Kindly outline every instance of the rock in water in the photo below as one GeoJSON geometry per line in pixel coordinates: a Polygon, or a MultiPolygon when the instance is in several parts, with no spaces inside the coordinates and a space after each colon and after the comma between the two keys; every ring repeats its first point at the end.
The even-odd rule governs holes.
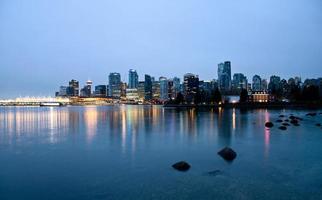
{"type": "Polygon", "coordinates": [[[321,127],[321,123],[317,123],[316,126],[321,127]]]}
{"type": "Polygon", "coordinates": [[[293,119],[289,122],[293,124],[298,124],[298,120],[294,119],[293,119]]]}
{"type": "Polygon", "coordinates": [[[286,123],[282,123],[283,126],[290,126],[290,124],[286,123]]]}
{"type": "Polygon", "coordinates": [[[287,130],[287,127],[285,126],[280,126],[279,129],[282,130],[287,130]]]}
{"type": "Polygon", "coordinates": [[[280,119],[281,118],[285,117],[285,115],[279,115],[280,119]]]}
{"type": "Polygon", "coordinates": [[[270,128],[274,126],[275,125],[271,122],[266,122],[265,125],[266,127],[270,128]]]}
{"type": "Polygon", "coordinates": [[[279,119],[275,121],[278,122],[280,123],[284,121],[279,119]]]}
{"type": "Polygon", "coordinates": [[[237,155],[235,151],[228,147],[226,147],[224,148],[217,153],[223,158],[228,161],[231,161],[235,159],[237,155]]]}
{"type": "Polygon", "coordinates": [[[172,165],[173,168],[180,171],[186,171],[190,169],[190,165],[186,162],[185,161],[182,161],[178,162],[172,165]]]}

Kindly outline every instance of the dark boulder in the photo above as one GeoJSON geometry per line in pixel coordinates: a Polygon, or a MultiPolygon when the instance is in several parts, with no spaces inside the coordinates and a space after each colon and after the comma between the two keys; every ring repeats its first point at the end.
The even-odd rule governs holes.
{"type": "Polygon", "coordinates": [[[280,119],[279,119],[275,121],[278,122],[280,123],[284,121],[280,119]]]}
{"type": "Polygon", "coordinates": [[[228,147],[226,147],[224,148],[217,153],[223,158],[228,161],[231,161],[235,159],[237,155],[237,153],[235,151],[228,147]]]}
{"type": "Polygon", "coordinates": [[[283,126],[290,126],[290,124],[288,123],[282,123],[283,126]]]}
{"type": "Polygon", "coordinates": [[[294,116],[291,116],[288,118],[292,120],[295,119],[297,118],[294,116]]]}
{"type": "Polygon", "coordinates": [[[312,116],[312,117],[317,115],[317,113],[311,112],[312,113],[307,113],[306,116],[312,116]]]}
{"type": "Polygon", "coordinates": [[[282,130],[287,130],[287,127],[285,126],[280,126],[279,129],[282,130]]]}
{"type": "Polygon", "coordinates": [[[190,165],[186,162],[185,161],[182,161],[178,162],[172,165],[173,168],[180,171],[186,171],[190,169],[190,165]]]}
{"type": "Polygon", "coordinates": [[[289,122],[293,124],[298,124],[298,120],[294,119],[293,119],[289,122]]]}
{"type": "Polygon", "coordinates": [[[271,122],[266,122],[265,124],[265,128],[266,127],[270,128],[274,126],[275,125],[271,122]]]}
{"type": "Polygon", "coordinates": [[[288,119],[283,120],[286,122],[287,122],[291,121],[288,119]]]}
{"type": "Polygon", "coordinates": [[[285,117],[285,115],[279,115],[280,119],[281,118],[285,117]]]}
{"type": "Polygon", "coordinates": [[[317,123],[316,126],[321,127],[321,123],[317,123]]]}

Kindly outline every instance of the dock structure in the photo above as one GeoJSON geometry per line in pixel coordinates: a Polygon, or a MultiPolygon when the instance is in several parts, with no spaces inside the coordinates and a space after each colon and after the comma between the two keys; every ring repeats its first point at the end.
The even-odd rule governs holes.
{"type": "Polygon", "coordinates": [[[68,98],[49,97],[48,97],[18,97],[20,98],[10,99],[0,100],[0,106],[39,106],[50,103],[53,104],[66,105],[70,104],[70,99],[68,98]]]}

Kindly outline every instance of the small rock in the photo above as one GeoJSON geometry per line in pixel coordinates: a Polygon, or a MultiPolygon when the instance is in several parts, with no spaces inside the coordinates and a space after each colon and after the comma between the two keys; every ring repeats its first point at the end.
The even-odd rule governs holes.
{"type": "Polygon", "coordinates": [[[286,119],[283,121],[288,122],[289,122],[289,119],[286,119]]]}
{"type": "Polygon", "coordinates": [[[275,121],[280,123],[281,122],[283,122],[283,120],[279,119],[277,120],[275,121]]]}
{"type": "Polygon", "coordinates": [[[226,147],[224,148],[217,153],[223,158],[228,161],[231,161],[235,159],[237,155],[235,151],[228,147],[226,147]]]}
{"type": "Polygon", "coordinates": [[[274,126],[275,125],[271,122],[266,122],[265,125],[266,127],[270,128],[274,126]]]}
{"type": "Polygon", "coordinates": [[[287,130],[287,127],[285,126],[280,126],[279,129],[282,130],[287,130]]]}
{"type": "Polygon", "coordinates": [[[289,117],[289,119],[294,120],[292,119],[296,119],[296,117],[292,115],[292,116],[289,117]]]}
{"type": "Polygon", "coordinates": [[[317,123],[316,126],[321,127],[321,123],[317,123]]]}
{"type": "Polygon", "coordinates": [[[290,124],[288,123],[282,123],[283,126],[290,126],[290,124]]]}
{"type": "Polygon", "coordinates": [[[190,165],[186,162],[185,161],[182,161],[178,162],[172,165],[173,168],[180,171],[186,171],[190,169],[190,165]]]}
{"type": "Polygon", "coordinates": [[[281,118],[285,117],[285,115],[279,115],[280,119],[281,118]]]}

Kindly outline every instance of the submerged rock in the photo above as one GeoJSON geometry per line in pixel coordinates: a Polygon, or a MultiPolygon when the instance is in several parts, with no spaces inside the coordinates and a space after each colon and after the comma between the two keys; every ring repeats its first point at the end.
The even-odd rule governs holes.
{"type": "Polygon", "coordinates": [[[296,117],[292,115],[292,116],[289,117],[289,119],[294,120],[292,119],[296,119],[296,117]]]}
{"type": "Polygon", "coordinates": [[[223,173],[221,170],[216,170],[208,172],[207,171],[207,175],[211,176],[215,176],[220,175],[223,173]]]}
{"type": "Polygon", "coordinates": [[[321,127],[321,123],[317,123],[316,126],[321,127]]]}
{"type": "Polygon", "coordinates": [[[235,159],[237,155],[237,153],[235,151],[228,147],[226,147],[224,148],[217,153],[223,158],[228,161],[231,161],[235,159]]]}
{"type": "Polygon", "coordinates": [[[173,168],[180,171],[186,171],[190,169],[190,165],[186,162],[185,161],[182,161],[178,162],[172,165],[173,168]]]}
{"type": "Polygon", "coordinates": [[[280,119],[281,118],[285,117],[285,115],[279,115],[280,119]]]}
{"type": "Polygon", "coordinates": [[[283,122],[283,120],[279,119],[277,120],[275,121],[280,123],[281,122],[283,122]]]}
{"type": "Polygon", "coordinates": [[[291,121],[288,119],[283,120],[286,122],[287,122],[291,121]]]}
{"type": "Polygon", "coordinates": [[[271,122],[266,122],[265,124],[265,128],[266,127],[270,128],[274,126],[275,125],[271,122]]]}
{"type": "Polygon", "coordinates": [[[285,126],[280,126],[279,129],[282,130],[287,130],[287,127],[285,126]]]}
{"type": "Polygon", "coordinates": [[[290,126],[290,124],[288,123],[282,123],[283,126],[290,126]]]}

